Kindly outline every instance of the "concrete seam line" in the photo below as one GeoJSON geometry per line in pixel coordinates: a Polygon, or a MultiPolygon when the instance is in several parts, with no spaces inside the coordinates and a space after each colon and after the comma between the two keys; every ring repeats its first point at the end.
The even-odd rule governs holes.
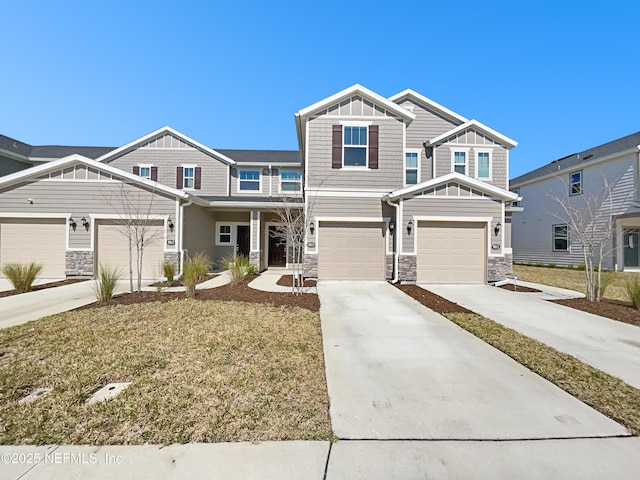
{"type": "MultiPolygon", "coordinates": [[[[32,467],[30,468],[16,479],[17,480],[19,480],[27,475],[41,463],[34,463],[32,467]]],[[[56,451],[59,447],[60,449],[60,445],[57,445],[52,451],[52,453],[56,451]]]]}
{"type": "Polygon", "coordinates": [[[509,438],[502,439],[498,438],[409,438],[340,438],[340,442],[355,442],[359,441],[382,442],[485,442],[489,443],[528,442],[566,440],[590,440],[620,438],[636,438],[633,434],[621,435],[585,436],[563,437],[509,438]]]}
{"type": "Polygon", "coordinates": [[[333,442],[330,441],[329,446],[328,452],[327,454],[327,458],[325,466],[323,480],[325,480],[327,479],[328,467],[331,453],[333,442]]]}

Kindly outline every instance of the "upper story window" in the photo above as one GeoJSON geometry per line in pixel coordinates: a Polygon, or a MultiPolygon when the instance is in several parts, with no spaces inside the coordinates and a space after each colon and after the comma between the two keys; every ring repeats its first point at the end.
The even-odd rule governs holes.
{"type": "Polygon", "coordinates": [[[407,151],[405,154],[405,185],[410,185],[419,183],[419,151],[407,151]]]}
{"type": "MultiPolygon", "coordinates": [[[[194,165],[183,165],[177,167],[177,172],[176,187],[179,189],[201,189],[201,168],[194,165]]],[[[152,167],[152,180],[154,175],[153,171],[156,167],[152,167]]]]}
{"type": "Polygon", "coordinates": [[[370,122],[349,122],[349,124],[343,125],[333,125],[332,136],[332,169],[338,169],[347,168],[378,169],[378,148],[379,126],[370,124],[370,122]]]}
{"type": "Polygon", "coordinates": [[[301,186],[302,176],[301,171],[295,170],[280,170],[280,192],[301,192],[302,188],[301,186]]]}
{"type": "Polygon", "coordinates": [[[578,195],[582,194],[582,171],[578,171],[570,174],[570,195],[578,195]]]}
{"type": "Polygon", "coordinates": [[[142,178],[150,180],[157,181],[157,167],[149,165],[138,165],[133,167],[133,173],[141,177],[142,178]]]}
{"type": "Polygon", "coordinates": [[[261,189],[261,170],[258,169],[254,170],[239,170],[238,175],[238,191],[243,192],[250,191],[255,192],[259,192],[261,189]]]}
{"type": "Polygon", "coordinates": [[[139,176],[146,179],[150,180],[151,178],[151,167],[149,166],[140,166],[139,173],[140,171],[139,176]]]}
{"type": "Polygon", "coordinates": [[[476,150],[476,178],[481,179],[491,179],[492,175],[491,152],[487,150],[476,150]]]}
{"type": "Polygon", "coordinates": [[[468,161],[467,162],[468,153],[468,149],[460,149],[452,151],[452,164],[453,162],[452,171],[465,175],[467,175],[468,161]]]}
{"type": "Polygon", "coordinates": [[[553,225],[553,251],[567,251],[568,249],[569,240],[568,225],[553,225]]]}
{"type": "Polygon", "coordinates": [[[348,167],[367,167],[367,151],[368,144],[367,140],[368,128],[363,126],[344,126],[344,141],[343,166],[348,167]]]}
{"type": "Polygon", "coordinates": [[[188,189],[193,189],[195,186],[195,167],[183,167],[183,188],[188,189]]]}
{"type": "MultiPolygon", "coordinates": [[[[520,206],[520,202],[518,201],[514,201],[510,204],[514,207],[518,207],[520,206]]],[[[511,191],[519,196],[520,196],[520,189],[513,189],[511,191]]]]}

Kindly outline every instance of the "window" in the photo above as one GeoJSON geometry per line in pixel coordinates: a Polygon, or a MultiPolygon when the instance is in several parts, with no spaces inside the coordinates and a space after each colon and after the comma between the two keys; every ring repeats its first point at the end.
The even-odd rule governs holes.
{"type": "Polygon", "coordinates": [[[461,174],[466,175],[467,173],[467,151],[453,151],[453,171],[461,174]]]}
{"type": "Polygon", "coordinates": [[[367,167],[367,127],[361,126],[344,126],[344,144],[343,165],[353,167],[367,167]]]}
{"type": "Polygon", "coordinates": [[[195,186],[195,167],[183,167],[183,188],[188,189],[193,189],[195,186]]]}
{"type": "Polygon", "coordinates": [[[140,166],[139,169],[139,176],[146,179],[151,180],[151,167],[149,166],[140,166]]]}
{"type": "Polygon", "coordinates": [[[415,151],[407,151],[405,154],[405,185],[411,185],[419,183],[419,152],[415,151]]]}
{"type": "Polygon", "coordinates": [[[568,251],[568,242],[569,238],[568,233],[568,225],[553,225],[553,251],[568,251]]]}
{"type": "Polygon", "coordinates": [[[218,235],[217,244],[232,244],[231,225],[218,225],[218,235]]]}
{"type": "MultiPolygon", "coordinates": [[[[518,207],[520,206],[520,202],[518,201],[511,202],[511,204],[514,207],[518,207]]],[[[520,196],[520,190],[518,189],[514,189],[511,191],[519,196],[520,196]]]]}
{"type": "Polygon", "coordinates": [[[476,178],[483,179],[491,179],[491,152],[487,151],[477,151],[476,156],[476,178]]]}
{"type": "Polygon", "coordinates": [[[291,170],[281,170],[280,175],[280,192],[301,192],[301,171],[291,170]]]}
{"type": "Polygon", "coordinates": [[[578,171],[570,174],[570,195],[578,195],[582,194],[582,171],[578,171]]]}
{"type": "Polygon", "coordinates": [[[260,170],[240,170],[238,174],[238,191],[250,191],[259,192],[261,188],[260,178],[261,172],[260,170]]]}

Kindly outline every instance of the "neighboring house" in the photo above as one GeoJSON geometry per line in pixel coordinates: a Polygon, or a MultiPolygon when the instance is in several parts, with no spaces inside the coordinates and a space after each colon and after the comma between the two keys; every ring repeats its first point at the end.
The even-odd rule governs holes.
{"type": "Polygon", "coordinates": [[[564,265],[577,265],[584,264],[581,247],[571,230],[559,204],[553,197],[558,197],[581,210],[586,201],[606,198],[597,216],[601,217],[600,226],[595,238],[610,236],[605,245],[604,268],[625,271],[637,271],[640,267],[638,248],[640,225],[640,204],[638,194],[638,177],[640,157],[640,131],[633,134],[573,155],[561,158],[511,181],[511,189],[523,198],[514,206],[522,212],[514,214],[512,240],[515,261],[519,263],[536,263],[564,265]],[[610,185],[611,195],[605,195],[605,184],[610,185]],[[613,229],[610,233],[603,225],[613,224],[613,229]]]}
{"type": "Polygon", "coordinates": [[[279,221],[275,210],[286,205],[305,211],[308,219],[304,257],[306,275],[323,279],[366,279],[445,283],[483,283],[501,280],[511,271],[510,216],[508,204],[520,198],[507,190],[509,151],[517,143],[477,121],[467,119],[409,89],[387,99],[357,84],[294,114],[301,151],[214,150],[166,126],[119,148],[85,147],[33,147],[15,142],[24,148],[18,161],[36,166],[0,177],[0,263],[33,260],[45,264],[45,277],[95,274],[100,265],[128,266],[127,241],[118,222],[127,216],[150,220],[159,241],[145,252],[146,278],[159,276],[159,265],[166,259],[180,264],[185,255],[203,251],[216,260],[236,252],[247,255],[256,268],[287,267],[293,262],[286,244],[272,234],[279,221]]]}

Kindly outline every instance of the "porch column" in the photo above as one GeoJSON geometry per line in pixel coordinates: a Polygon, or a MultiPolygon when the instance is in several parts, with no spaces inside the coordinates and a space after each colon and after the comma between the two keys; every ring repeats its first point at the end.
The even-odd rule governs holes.
{"type": "Polygon", "coordinates": [[[250,264],[255,267],[258,271],[262,271],[261,259],[262,255],[260,241],[260,229],[261,211],[250,211],[250,264]]]}

